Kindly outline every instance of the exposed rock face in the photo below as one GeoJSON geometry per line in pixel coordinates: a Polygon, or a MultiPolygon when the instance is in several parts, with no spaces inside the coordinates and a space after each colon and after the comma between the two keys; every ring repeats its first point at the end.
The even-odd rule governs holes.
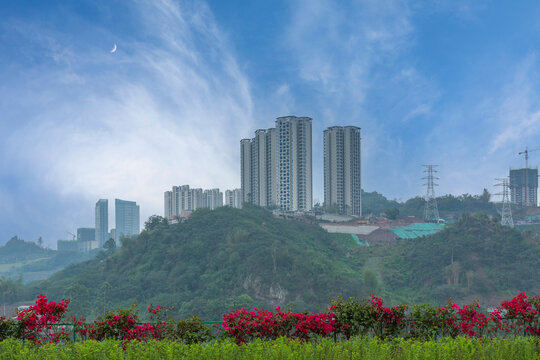
{"type": "Polygon", "coordinates": [[[280,286],[277,282],[275,285],[270,286],[269,293],[270,298],[273,299],[277,299],[280,304],[284,304],[288,293],[288,291],[280,286]]]}
{"type": "Polygon", "coordinates": [[[277,305],[281,305],[285,304],[286,299],[289,292],[278,283],[271,284],[269,287],[264,285],[261,278],[257,276],[253,278],[251,274],[243,279],[242,287],[246,290],[252,292],[253,297],[259,299],[264,300],[272,304],[277,305]]]}

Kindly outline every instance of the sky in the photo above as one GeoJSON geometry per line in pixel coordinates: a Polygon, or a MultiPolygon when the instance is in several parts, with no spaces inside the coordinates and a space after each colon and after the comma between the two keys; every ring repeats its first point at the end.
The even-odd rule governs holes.
{"type": "MultiPolygon", "coordinates": [[[[313,175],[314,201],[323,201],[323,130],[332,125],[354,125],[362,128],[362,184],[364,191],[376,191],[392,199],[404,200],[425,193],[422,164],[439,164],[437,194],[480,194],[484,188],[496,194],[495,179],[508,176],[508,169],[525,166],[521,150],[540,148],[540,2],[464,0],[416,1],[373,0],[357,1],[306,0],[268,1],[99,0],[57,1],[4,0],[0,2],[0,245],[15,235],[32,242],[42,235],[45,245],[55,249],[57,239],[65,239],[79,227],[94,227],[94,205],[99,198],[109,198],[110,227],[114,227],[114,198],[137,201],[141,208],[141,226],[151,214],[163,214],[163,192],[175,185],[189,184],[193,187],[229,189],[240,187],[239,139],[253,137],[256,129],[273,127],[277,116],[310,116],[313,120],[313,175]]],[[[530,166],[540,164],[540,151],[530,153],[530,166]]]]}

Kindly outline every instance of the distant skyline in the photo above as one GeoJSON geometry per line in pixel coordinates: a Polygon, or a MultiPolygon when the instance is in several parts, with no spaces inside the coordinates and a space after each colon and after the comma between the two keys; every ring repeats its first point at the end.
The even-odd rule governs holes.
{"type": "MultiPolygon", "coordinates": [[[[356,126],[362,128],[362,184],[365,191],[377,191],[392,199],[404,200],[424,193],[421,164],[439,164],[437,194],[480,194],[484,188],[497,193],[494,178],[508,176],[508,170],[526,165],[519,151],[540,147],[540,3],[533,1],[510,2],[446,0],[434,1],[337,1],[324,0],[256,1],[96,0],[64,1],[8,0],[0,3],[0,245],[15,235],[32,242],[41,236],[49,247],[78,227],[92,227],[97,199],[131,199],[141,206],[141,225],[150,215],[163,213],[163,192],[174,185],[193,184],[205,188],[233,189],[240,187],[239,139],[252,137],[254,130],[272,127],[277,117],[291,115],[313,118],[313,199],[323,201],[323,130],[331,126],[356,126]]],[[[530,153],[529,164],[535,168],[540,162],[540,151],[530,153]]]]}

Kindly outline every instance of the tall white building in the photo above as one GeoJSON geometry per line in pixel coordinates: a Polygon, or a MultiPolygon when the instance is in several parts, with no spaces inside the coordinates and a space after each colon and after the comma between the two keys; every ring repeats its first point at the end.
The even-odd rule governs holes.
{"type": "Polygon", "coordinates": [[[165,191],[164,194],[164,217],[167,218],[171,217],[171,216],[175,215],[174,201],[173,192],[171,191],[165,191]]]}
{"type": "Polygon", "coordinates": [[[218,190],[220,189],[216,188],[214,189],[204,190],[203,199],[205,207],[209,208],[213,210],[219,207],[223,206],[223,193],[218,190]]]}
{"type": "Polygon", "coordinates": [[[252,185],[251,144],[251,139],[242,139],[240,143],[241,147],[241,183],[242,203],[252,203],[252,196],[251,191],[252,185]]]}
{"type": "Polygon", "coordinates": [[[115,236],[115,240],[118,246],[120,244],[119,241],[122,237],[128,237],[140,234],[140,212],[139,205],[132,201],[126,201],[118,199],[115,199],[115,223],[116,229],[115,236]]]}
{"type": "Polygon", "coordinates": [[[241,189],[237,188],[239,189],[227,190],[225,192],[225,201],[224,205],[229,206],[235,208],[241,208],[242,206],[242,194],[241,189]]]}
{"type": "Polygon", "coordinates": [[[360,128],[353,126],[333,126],[324,131],[324,198],[325,206],[327,211],[334,211],[344,214],[362,216],[361,188],[361,145],[360,128]]]}
{"type": "Polygon", "coordinates": [[[285,211],[309,211],[312,207],[312,129],[311,118],[303,117],[288,116],[276,118],[276,127],[265,130],[257,130],[253,139],[241,139],[241,189],[243,201],[261,206],[271,207],[275,206],[285,211]]]}
{"type": "Polygon", "coordinates": [[[95,239],[99,247],[103,247],[104,243],[109,239],[108,220],[108,199],[99,199],[96,204],[95,209],[95,239]]]}

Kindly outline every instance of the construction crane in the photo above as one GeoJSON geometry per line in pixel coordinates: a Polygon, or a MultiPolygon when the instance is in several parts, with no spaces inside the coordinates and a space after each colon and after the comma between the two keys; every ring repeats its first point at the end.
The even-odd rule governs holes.
{"type": "Polygon", "coordinates": [[[77,237],[76,235],[68,231],[67,232],[68,234],[74,237],[73,238],[72,240],[75,241],[77,237]]]}
{"type": "Polygon", "coordinates": [[[528,176],[528,156],[529,152],[537,151],[540,150],[540,148],[533,149],[529,151],[527,146],[526,146],[524,151],[519,152],[518,155],[520,155],[524,154],[525,156],[526,165],[525,170],[525,178],[526,182],[525,191],[525,206],[529,206],[529,195],[528,176]]]}

